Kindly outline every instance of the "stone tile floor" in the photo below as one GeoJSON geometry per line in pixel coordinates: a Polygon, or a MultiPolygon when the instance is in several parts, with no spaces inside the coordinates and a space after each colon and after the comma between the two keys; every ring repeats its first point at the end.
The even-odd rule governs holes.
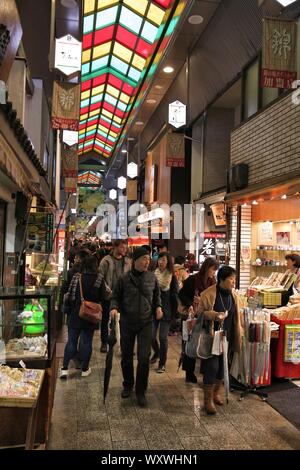
{"type": "MultiPolygon", "coordinates": [[[[180,337],[169,337],[169,350],[166,374],[156,374],[155,366],[151,366],[149,389],[147,395],[149,406],[145,410],[136,405],[134,394],[131,398],[125,400],[120,397],[122,378],[119,355],[115,353],[109,390],[105,405],[103,403],[103,379],[106,355],[99,352],[99,336],[97,332],[94,339],[94,349],[91,361],[92,373],[89,377],[81,378],[79,371],[71,370],[67,381],[57,381],[50,436],[48,449],[60,449],[127,450],[131,449],[170,450],[184,449],[189,450],[276,450],[300,450],[300,431],[267,404],[254,395],[247,396],[243,401],[239,401],[238,391],[231,394],[229,404],[218,408],[218,415],[208,417],[202,410],[203,393],[201,385],[185,383],[183,370],[176,372],[181,344],[180,337]]],[[[199,375],[199,384],[202,380],[199,375]]]]}

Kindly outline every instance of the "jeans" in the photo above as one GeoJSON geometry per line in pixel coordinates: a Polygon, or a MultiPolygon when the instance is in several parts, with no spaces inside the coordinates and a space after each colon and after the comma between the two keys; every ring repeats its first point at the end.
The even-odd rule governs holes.
{"type": "Polygon", "coordinates": [[[101,343],[103,344],[107,344],[108,336],[109,312],[110,314],[110,301],[104,300],[101,302],[103,311],[102,314],[102,318],[100,326],[101,334],[101,343]]]}
{"type": "Polygon", "coordinates": [[[203,383],[207,385],[212,385],[216,383],[216,380],[222,380],[224,376],[223,359],[223,355],[219,355],[221,356],[213,356],[210,358],[205,360],[201,359],[201,363],[203,372],[203,383]]]}
{"type": "Polygon", "coordinates": [[[131,324],[126,323],[126,320],[121,321],[120,325],[121,333],[121,351],[122,355],[121,364],[123,376],[123,387],[126,389],[132,389],[134,385],[134,375],[133,356],[135,341],[137,337],[137,359],[138,361],[135,386],[136,393],[142,395],[146,392],[148,384],[149,368],[149,363],[151,351],[152,323],[148,323],[143,325],[131,324]]]}
{"type": "Polygon", "coordinates": [[[165,366],[167,358],[168,344],[168,334],[170,326],[170,322],[159,320],[154,319],[152,327],[152,347],[156,355],[159,356],[159,367],[165,366]],[[158,344],[157,337],[158,327],[159,329],[159,342],[158,344]]]}
{"type": "Polygon", "coordinates": [[[68,328],[68,341],[65,347],[63,363],[63,368],[68,368],[70,360],[76,356],[77,351],[77,347],[79,338],[80,338],[80,358],[82,361],[82,369],[86,370],[89,368],[89,364],[92,353],[92,343],[93,339],[94,331],[93,329],[82,329],[68,328]]]}

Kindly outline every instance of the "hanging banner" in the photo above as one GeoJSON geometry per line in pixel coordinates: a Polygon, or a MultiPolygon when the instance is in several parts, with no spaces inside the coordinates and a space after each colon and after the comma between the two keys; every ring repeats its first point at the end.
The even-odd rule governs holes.
{"type": "Polygon", "coordinates": [[[127,198],[128,201],[136,201],[137,199],[137,180],[131,180],[127,179],[127,186],[126,190],[127,198]]]}
{"type": "Polygon", "coordinates": [[[176,167],[185,168],[185,143],[184,134],[168,133],[167,136],[167,152],[166,167],[176,167]]]}
{"type": "Polygon", "coordinates": [[[266,17],[263,21],[263,41],[262,64],[261,86],[266,87],[287,89],[292,88],[292,84],[297,78],[297,23],[293,21],[275,19],[266,17]]]}
{"type": "Polygon", "coordinates": [[[78,174],[78,161],[77,150],[72,148],[70,148],[62,150],[62,176],[70,178],[76,178],[78,174]]]}
{"type": "Polygon", "coordinates": [[[62,83],[55,81],[53,86],[52,109],[52,126],[54,129],[71,130],[75,131],[78,130],[79,122],[80,96],[80,84],[62,83]]]}
{"type": "Polygon", "coordinates": [[[66,193],[75,193],[77,190],[77,178],[67,178],[69,177],[65,178],[65,185],[64,189],[66,193]]]}

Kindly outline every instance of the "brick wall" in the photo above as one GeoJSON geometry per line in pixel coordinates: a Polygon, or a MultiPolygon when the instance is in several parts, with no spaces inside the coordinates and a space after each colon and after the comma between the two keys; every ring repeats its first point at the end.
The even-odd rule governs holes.
{"type": "Polygon", "coordinates": [[[300,105],[293,104],[291,95],[288,95],[232,132],[231,137],[231,165],[241,163],[245,163],[249,164],[249,185],[256,183],[300,169],[300,105]]]}

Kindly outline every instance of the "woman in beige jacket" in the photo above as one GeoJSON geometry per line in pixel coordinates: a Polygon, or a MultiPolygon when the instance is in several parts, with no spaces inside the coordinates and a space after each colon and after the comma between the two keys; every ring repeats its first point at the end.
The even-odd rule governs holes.
{"type": "MultiPolygon", "coordinates": [[[[213,335],[222,326],[226,334],[229,344],[229,351],[240,352],[241,346],[242,330],[240,312],[240,304],[239,299],[233,290],[235,285],[236,271],[229,266],[222,266],[218,272],[217,277],[217,285],[214,285],[203,291],[198,301],[198,305],[196,313],[204,315],[204,328],[213,335]]],[[[215,404],[222,405],[221,392],[224,374],[223,367],[223,356],[213,355],[211,358],[201,361],[203,373],[204,395],[204,403],[205,409],[208,414],[216,414],[215,404]]]]}

